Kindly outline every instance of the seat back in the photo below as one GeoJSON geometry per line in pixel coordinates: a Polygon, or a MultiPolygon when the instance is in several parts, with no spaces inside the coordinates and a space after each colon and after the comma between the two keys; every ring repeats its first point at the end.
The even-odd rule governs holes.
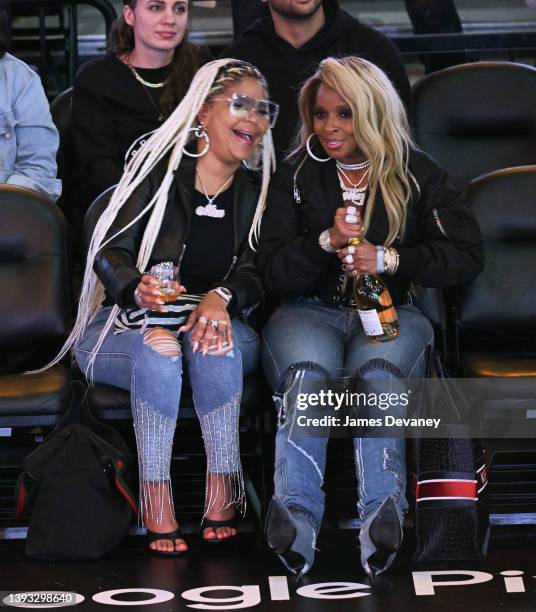
{"type": "Polygon", "coordinates": [[[36,192],[24,188],[0,184],[0,285],[2,289],[2,298],[0,302],[0,374],[15,373],[43,365],[55,355],[65,338],[69,323],[69,298],[64,217],[58,207],[36,192]]]}
{"type": "Polygon", "coordinates": [[[58,177],[64,182],[71,180],[76,170],[76,159],[73,138],[72,106],[73,88],[71,87],[58,95],[53,101],[50,106],[51,115],[55,125],[59,133],[60,142],[57,155],[58,177]]]}
{"type": "Polygon", "coordinates": [[[534,282],[536,265],[536,165],[499,170],[474,180],[469,186],[467,194],[469,203],[473,210],[483,232],[486,255],[485,269],[475,281],[461,290],[457,313],[457,321],[459,332],[478,336],[480,347],[499,348],[502,342],[519,350],[523,347],[535,346],[536,326],[536,286],[534,282]]]}
{"type": "Polygon", "coordinates": [[[536,68],[526,65],[508,62],[477,62],[444,69],[424,77],[413,87],[414,105],[414,127],[417,140],[421,148],[443,165],[451,177],[464,190],[471,179],[501,168],[532,164],[536,159],[536,68]]]}

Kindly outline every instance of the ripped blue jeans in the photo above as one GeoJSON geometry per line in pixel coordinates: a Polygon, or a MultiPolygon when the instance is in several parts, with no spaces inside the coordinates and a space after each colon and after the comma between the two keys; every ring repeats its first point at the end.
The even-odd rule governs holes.
{"type": "MultiPolygon", "coordinates": [[[[138,451],[140,482],[140,515],[162,520],[164,509],[173,515],[170,475],[170,461],[183,381],[183,369],[187,373],[203,437],[207,459],[207,484],[210,475],[224,476],[223,485],[228,487],[226,505],[234,504],[241,511],[245,500],[239,445],[238,430],[243,377],[254,370],[259,360],[260,344],[256,332],[239,320],[233,319],[234,348],[226,356],[204,355],[199,351],[193,354],[188,332],[182,342],[182,352],[175,340],[175,354],[170,355],[156,349],[173,346],[173,342],[151,345],[140,330],[129,330],[116,335],[112,329],[105,339],[94,362],[93,375],[94,382],[107,384],[130,391],[131,404],[138,451]]],[[[110,312],[110,308],[104,307],[88,327],[75,352],[77,363],[84,374],[92,351],[110,312]]],[[[212,495],[205,500],[205,514],[211,510],[219,510],[215,506],[218,491],[206,489],[212,495]]]]}
{"type": "MultiPolygon", "coordinates": [[[[399,378],[422,377],[426,372],[428,349],[433,343],[433,330],[428,320],[412,305],[397,306],[400,334],[392,341],[380,344],[369,343],[362,328],[357,311],[349,308],[341,309],[329,306],[315,298],[301,298],[284,303],[273,315],[263,330],[263,365],[279,406],[279,423],[276,437],[275,494],[298,517],[305,515],[317,536],[324,514],[324,492],[322,488],[328,438],[296,437],[292,433],[293,414],[300,380],[319,380],[342,375],[359,376],[364,379],[381,378],[390,379],[390,386],[396,387],[399,378]]],[[[358,513],[362,527],[360,535],[363,565],[374,551],[366,529],[380,506],[390,495],[394,499],[401,523],[408,506],[405,494],[406,480],[405,438],[354,438],[353,443],[358,486],[358,513]]],[[[301,538],[300,550],[294,550],[302,555],[310,568],[314,557],[315,540],[301,538]]],[[[309,530],[309,524],[299,521],[309,530]]]]}

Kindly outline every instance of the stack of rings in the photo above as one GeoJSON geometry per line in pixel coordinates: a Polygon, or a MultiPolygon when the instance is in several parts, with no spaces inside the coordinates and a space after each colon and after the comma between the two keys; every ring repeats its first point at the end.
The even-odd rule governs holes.
{"type": "Polygon", "coordinates": [[[218,320],[212,319],[210,322],[211,326],[216,327],[217,327],[221,324],[222,325],[227,326],[227,321],[223,320],[218,320]]]}
{"type": "Polygon", "coordinates": [[[355,271],[354,262],[355,246],[350,244],[347,248],[347,253],[343,260],[342,269],[346,272],[351,273],[349,272],[355,271]]]}

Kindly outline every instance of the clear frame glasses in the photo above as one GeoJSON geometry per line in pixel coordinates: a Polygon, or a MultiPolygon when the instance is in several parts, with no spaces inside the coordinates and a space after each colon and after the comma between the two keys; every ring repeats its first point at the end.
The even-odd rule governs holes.
{"type": "Polygon", "coordinates": [[[271,101],[262,99],[256,99],[247,95],[238,93],[234,93],[231,98],[218,98],[214,101],[227,101],[229,104],[229,112],[235,119],[245,120],[249,118],[252,111],[255,111],[260,119],[269,123],[270,128],[274,128],[279,112],[279,105],[271,101]]]}

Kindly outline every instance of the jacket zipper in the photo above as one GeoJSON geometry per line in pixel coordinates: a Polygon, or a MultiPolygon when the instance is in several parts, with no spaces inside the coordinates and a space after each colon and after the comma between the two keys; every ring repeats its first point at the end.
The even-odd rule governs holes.
{"type": "Polygon", "coordinates": [[[232,259],[232,262],[227,272],[223,278],[222,281],[226,280],[232,271],[235,265],[238,258],[235,254],[232,259]]]}
{"type": "Polygon", "coordinates": [[[445,230],[442,223],[441,222],[437,208],[434,207],[432,210],[435,222],[440,231],[446,238],[450,240],[451,239],[450,237],[445,230]]]}
{"type": "Polygon", "coordinates": [[[307,159],[307,155],[305,155],[296,170],[293,177],[293,194],[296,204],[301,205],[301,199],[300,192],[299,188],[297,184],[297,177],[302,167],[307,159]]]}

